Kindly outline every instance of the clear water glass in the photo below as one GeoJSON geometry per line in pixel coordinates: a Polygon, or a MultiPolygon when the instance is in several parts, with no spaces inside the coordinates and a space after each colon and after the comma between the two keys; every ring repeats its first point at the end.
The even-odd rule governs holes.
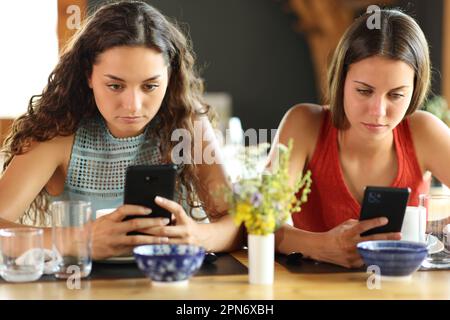
{"type": "Polygon", "coordinates": [[[57,257],[57,264],[55,267],[55,277],[60,278],[67,278],[75,276],[82,278],[89,276],[92,268],[92,258],[91,254],[92,246],[92,211],[90,202],[80,201],[58,201],[51,203],[50,208],[52,215],[52,233],[53,249],[57,257]]]}
{"type": "Polygon", "coordinates": [[[420,195],[420,206],[425,208],[427,217],[426,230],[428,242],[436,242],[434,246],[436,250],[429,250],[429,253],[422,265],[423,267],[430,268],[445,269],[450,268],[450,195],[420,195]]]}
{"type": "Polygon", "coordinates": [[[5,280],[9,282],[26,282],[38,280],[42,276],[44,269],[43,231],[42,229],[27,227],[23,228],[10,228],[0,229],[0,276],[5,280]]]}

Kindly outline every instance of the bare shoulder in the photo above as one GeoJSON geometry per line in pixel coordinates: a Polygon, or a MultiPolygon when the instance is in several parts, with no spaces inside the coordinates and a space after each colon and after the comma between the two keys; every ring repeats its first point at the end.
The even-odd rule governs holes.
{"type": "Polygon", "coordinates": [[[324,112],[324,107],[316,104],[297,104],[287,111],[280,125],[280,140],[287,140],[288,137],[292,137],[295,140],[302,141],[302,144],[307,145],[310,150],[314,148],[320,129],[324,112]]]}
{"type": "Polygon", "coordinates": [[[320,120],[321,116],[323,113],[324,107],[320,105],[314,104],[305,103],[301,103],[301,104],[294,105],[294,106],[290,108],[286,114],[287,115],[289,116],[298,118],[298,120],[304,119],[309,121],[320,120]]]}
{"type": "Polygon", "coordinates": [[[313,129],[318,126],[320,127],[322,117],[324,109],[322,106],[313,104],[297,104],[289,109],[283,119],[287,125],[295,125],[298,127],[299,124],[303,125],[306,129],[310,128],[313,129]]]}
{"type": "Polygon", "coordinates": [[[16,221],[22,214],[39,193],[47,184],[58,168],[62,168],[70,155],[73,142],[73,136],[59,137],[43,142],[33,142],[27,150],[22,154],[14,156],[6,169],[0,178],[0,217],[12,221],[16,221]]]}
{"type": "Polygon", "coordinates": [[[74,134],[68,136],[58,136],[52,139],[43,142],[35,141],[32,142],[27,152],[33,152],[45,150],[46,151],[52,152],[52,156],[57,157],[68,151],[70,152],[72,147],[74,138],[74,134]]]}
{"type": "Polygon", "coordinates": [[[443,156],[443,158],[450,154],[450,130],[445,123],[431,113],[422,111],[417,111],[410,116],[410,128],[418,159],[423,169],[430,170],[435,167],[434,162],[436,162],[439,157],[435,155],[443,156]]]}
{"type": "Polygon", "coordinates": [[[447,126],[438,118],[432,114],[428,112],[422,111],[415,111],[410,117],[410,127],[414,142],[421,143],[430,143],[430,138],[435,138],[439,135],[443,135],[445,138],[445,133],[449,130],[447,126]]]}
{"type": "Polygon", "coordinates": [[[24,154],[15,157],[19,158],[30,159],[34,161],[43,161],[50,162],[57,166],[63,165],[70,156],[74,138],[73,134],[69,136],[58,136],[52,139],[43,142],[35,141],[32,142],[29,147],[24,154]]]}
{"type": "MultiPolygon", "coordinates": [[[[277,139],[279,143],[286,145],[292,140],[293,146],[289,161],[289,167],[290,183],[294,184],[296,179],[300,176],[312,155],[314,151],[319,134],[324,112],[324,107],[313,104],[297,104],[288,110],[281,121],[277,133],[277,139]]],[[[277,157],[277,148],[272,148],[269,157],[268,167],[270,166],[277,157]]]]}

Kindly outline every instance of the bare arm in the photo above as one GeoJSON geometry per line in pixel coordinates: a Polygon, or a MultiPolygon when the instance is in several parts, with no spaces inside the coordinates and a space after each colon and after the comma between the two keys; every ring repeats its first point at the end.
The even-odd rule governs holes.
{"type": "MultiPolygon", "coordinates": [[[[0,178],[0,228],[15,227],[19,227],[23,225],[15,223],[23,214],[38,194],[44,187],[58,166],[62,164],[63,160],[65,146],[70,138],[65,138],[56,138],[52,140],[40,143],[34,143],[26,153],[14,157],[5,171],[0,178]]],[[[51,249],[51,230],[44,227],[44,246],[51,249]]]]}
{"type": "MultiPolygon", "coordinates": [[[[293,142],[293,147],[290,160],[289,171],[291,185],[293,185],[300,175],[302,174],[308,157],[313,151],[320,124],[320,116],[321,108],[317,106],[299,105],[290,109],[283,118],[280,124],[275,141],[287,145],[292,138],[293,142]]],[[[307,256],[313,256],[318,242],[318,234],[295,228],[286,224],[275,233],[276,251],[287,254],[294,252],[300,252],[307,256]]],[[[275,143],[269,155],[269,162],[273,163],[277,157],[275,143]]]]}
{"type": "Polygon", "coordinates": [[[14,157],[0,179],[0,218],[6,220],[13,222],[18,220],[34,199],[47,183],[55,171],[57,167],[63,164],[65,150],[69,141],[67,137],[63,137],[40,143],[34,143],[30,149],[25,153],[14,157]]]}
{"type": "Polygon", "coordinates": [[[291,155],[289,168],[290,178],[290,182],[292,186],[302,173],[310,153],[311,155],[315,146],[315,141],[317,136],[321,118],[321,107],[312,105],[297,105],[288,111],[283,118],[280,124],[271,150],[269,156],[269,166],[277,159],[277,148],[275,148],[277,143],[288,145],[290,138],[293,142],[293,147],[291,155]]]}
{"type": "Polygon", "coordinates": [[[215,163],[208,163],[204,161],[196,167],[199,180],[203,185],[203,188],[197,188],[199,191],[199,197],[205,202],[205,209],[209,216],[211,223],[199,225],[200,231],[202,238],[201,242],[206,246],[210,248],[210,251],[231,251],[242,247],[243,228],[235,225],[231,217],[228,213],[228,205],[223,197],[218,195],[221,188],[230,188],[230,183],[226,174],[217,139],[209,120],[204,116],[199,118],[202,122],[202,128],[204,139],[202,148],[204,155],[214,155],[216,160],[215,163]]]}
{"type": "Polygon", "coordinates": [[[424,169],[429,171],[443,183],[450,187],[450,128],[435,116],[429,113],[421,111],[417,111],[414,115],[411,116],[411,127],[419,161],[423,163],[424,169]]]}
{"type": "Polygon", "coordinates": [[[319,245],[320,237],[319,233],[310,232],[296,228],[287,224],[286,224],[277,231],[275,235],[276,247],[276,251],[284,254],[288,254],[296,252],[300,252],[306,257],[315,257],[315,252],[319,251],[318,243],[319,245]]]}
{"type": "Polygon", "coordinates": [[[236,226],[228,212],[228,205],[223,197],[219,196],[221,189],[230,187],[223,165],[223,161],[220,157],[219,147],[209,120],[203,116],[197,119],[201,122],[201,126],[195,126],[198,132],[195,132],[197,139],[192,139],[196,142],[200,141],[199,136],[203,135],[202,144],[202,156],[201,163],[196,166],[196,174],[198,175],[200,186],[196,186],[196,190],[200,198],[204,204],[204,208],[208,215],[210,223],[197,223],[192,220],[178,203],[166,199],[156,200],[157,204],[165,208],[174,214],[176,221],[176,225],[163,227],[153,233],[154,235],[165,236],[169,238],[169,242],[174,243],[191,243],[203,246],[208,251],[220,252],[221,251],[231,251],[240,248],[243,242],[243,227],[236,226]]]}

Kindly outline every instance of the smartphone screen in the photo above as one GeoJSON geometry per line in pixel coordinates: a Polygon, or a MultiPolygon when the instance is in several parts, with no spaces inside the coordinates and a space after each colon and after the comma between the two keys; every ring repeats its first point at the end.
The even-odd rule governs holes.
{"type": "Polygon", "coordinates": [[[410,189],[408,188],[378,187],[368,186],[365,190],[363,202],[360,214],[360,221],[381,217],[386,217],[389,221],[387,225],[374,228],[363,233],[360,235],[363,236],[381,233],[396,232],[400,232],[410,193],[410,189]]]}
{"type": "Polygon", "coordinates": [[[143,165],[131,166],[127,168],[125,183],[124,204],[130,204],[144,206],[152,209],[152,213],[147,216],[129,216],[124,220],[128,220],[133,218],[154,217],[161,217],[168,218],[172,223],[171,218],[172,214],[168,211],[158,206],[154,200],[157,195],[172,200],[174,198],[176,174],[176,165],[169,164],[171,165],[143,165]]]}

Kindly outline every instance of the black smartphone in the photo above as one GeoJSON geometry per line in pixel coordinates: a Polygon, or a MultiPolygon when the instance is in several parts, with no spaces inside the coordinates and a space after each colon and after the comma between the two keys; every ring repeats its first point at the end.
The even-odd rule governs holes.
{"type": "Polygon", "coordinates": [[[366,186],[364,194],[364,198],[360,214],[360,221],[366,220],[379,217],[385,217],[389,220],[388,224],[383,226],[374,228],[363,233],[360,235],[363,236],[381,233],[396,232],[400,233],[410,193],[410,188],[404,188],[382,187],[366,186]]]}
{"type": "MultiPolygon", "coordinates": [[[[128,216],[123,220],[127,220],[135,218],[154,217],[159,217],[168,218],[171,225],[172,221],[171,217],[172,213],[158,206],[154,200],[156,196],[161,196],[168,199],[173,200],[175,191],[175,185],[177,169],[177,166],[172,164],[168,164],[166,165],[140,165],[130,166],[127,168],[125,181],[124,204],[130,204],[143,206],[152,209],[152,212],[147,216],[128,216]]],[[[133,234],[137,233],[129,233],[133,234]]]]}

